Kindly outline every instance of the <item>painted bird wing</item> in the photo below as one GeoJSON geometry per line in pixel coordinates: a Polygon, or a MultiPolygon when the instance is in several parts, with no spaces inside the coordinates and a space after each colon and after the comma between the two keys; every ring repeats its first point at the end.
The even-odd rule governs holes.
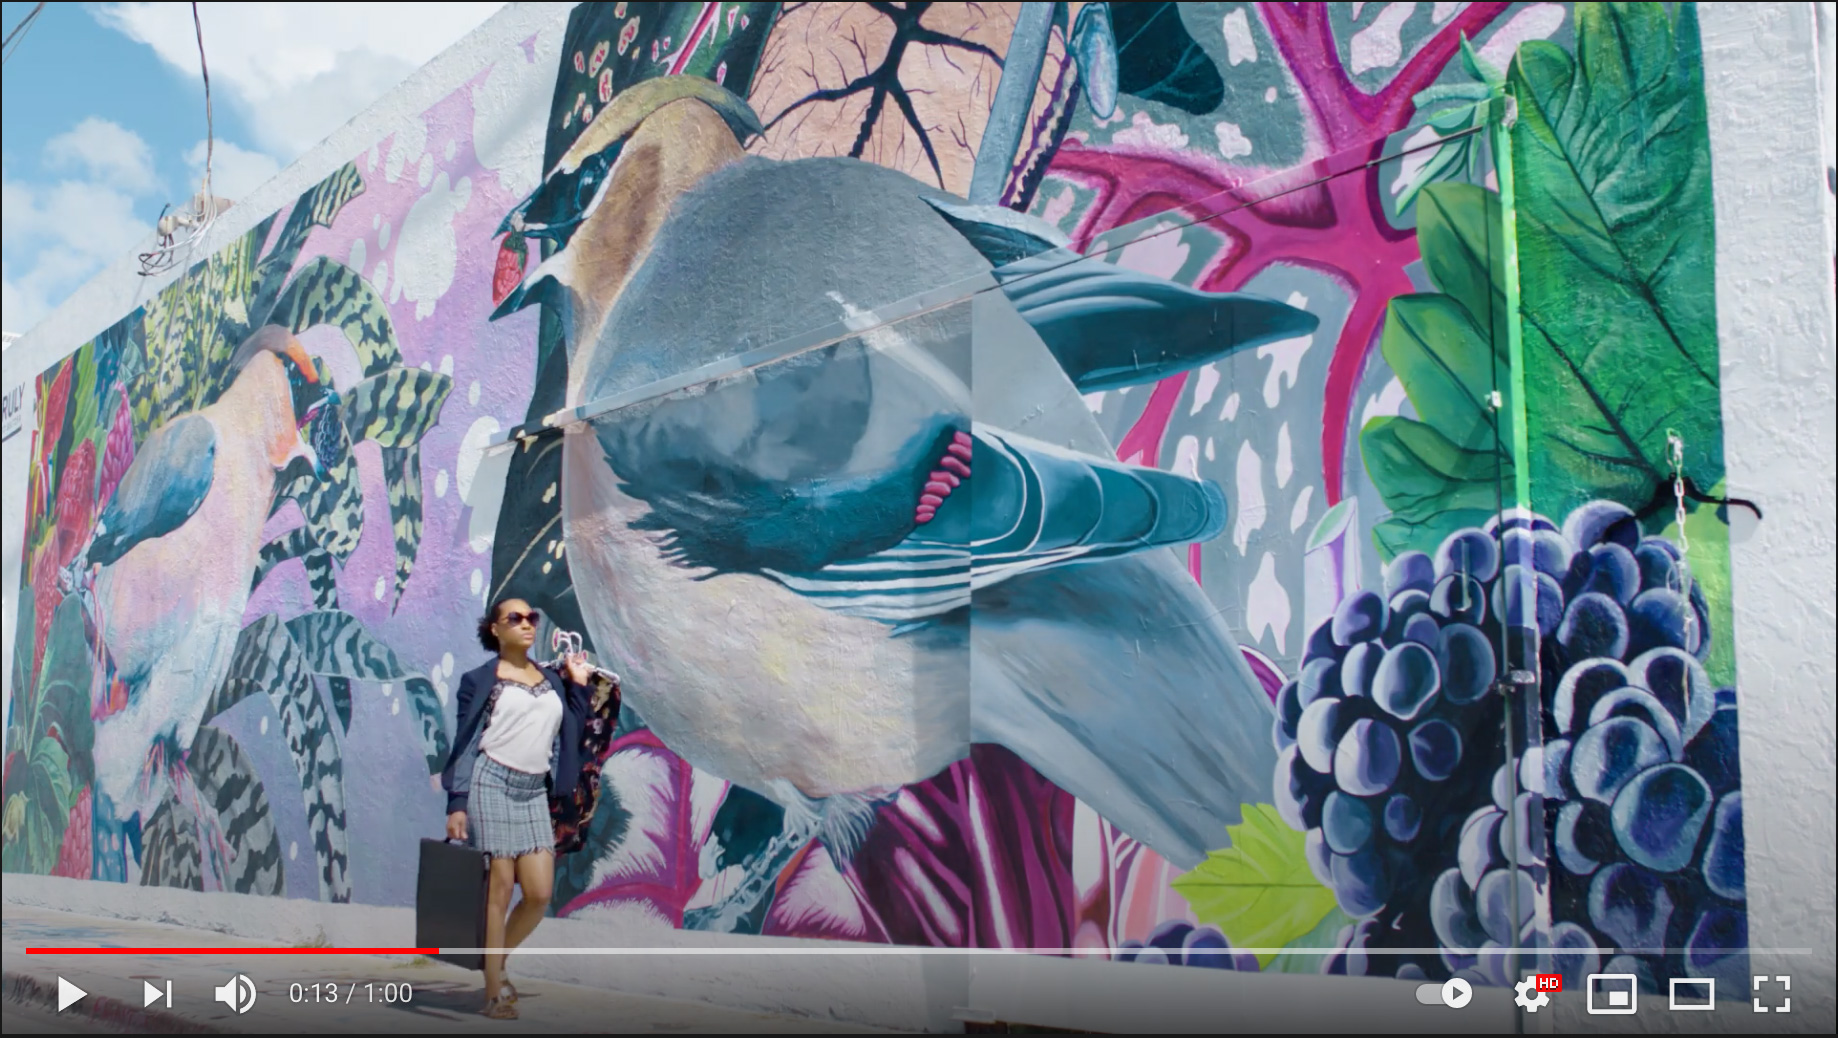
{"type": "Polygon", "coordinates": [[[100,515],[87,559],[94,565],[111,565],[139,543],[164,536],[184,524],[200,508],[212,485],[218,434],[208,418],[195,414],[176,419],[151,433],[143,444],[100,515]]]}
{"type": "Polygon", "coordinates": [[[1051,567],[1123,556],[1157,547],[1211,539],[1224,529],[1228,513],[1223,493],[1211,482],[1085,455],[997,428],[974,426],[969,475],[908,538],[887,550],[801,572],[764,568],[761,572],[827,609],[892,623],[911,623],[969,606],[973,592],[1022,574],[1051,567]]]}

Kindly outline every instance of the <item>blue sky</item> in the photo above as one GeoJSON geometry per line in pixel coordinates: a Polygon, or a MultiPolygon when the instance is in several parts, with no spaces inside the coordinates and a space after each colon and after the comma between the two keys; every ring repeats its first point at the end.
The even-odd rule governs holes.
{"type": "MultiPolygon", "coordinates": [[[[206,129],[203,94],[190,3],[50,3],[5,62],[0,97],[0,161],[4,168],[4,204],[0,208],[0,264],[5,268],[0,323],[9,332],[25,332],[99,269],[138,252],[165,204],[179,206],[199,189],[206,129]]],[[[199,3],[211,76],[215,135],[213,178],[217,195],[237,200],[353,117],[419,66],[484,21],[502,3],[199,3]]],[[[5,2],[0,21],[8,32],[33,9],[34,2],[5,2]]]]}

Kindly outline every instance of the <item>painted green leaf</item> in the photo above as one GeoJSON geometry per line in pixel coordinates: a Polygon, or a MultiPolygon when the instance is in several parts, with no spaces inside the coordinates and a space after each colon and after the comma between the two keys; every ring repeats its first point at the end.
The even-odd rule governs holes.
{"type": "Polygon", "coordinates": [[[394,594],[390,605],[393,611],[412,572],[423,528],[421,471],[418,446],[402,447],[384,447],[381,453],[389,501],[396,561],[394,594]]]}
{"type": "Polygon", "coordinates": [[[186,759],[202,805],[214,811],[229,853],[223,878],[225,888],[234,892],[277,896],[284,893],[284,877],[278,835],[263,784],[241,748],[229,734],[208,725],[199,728],[186,759]]]}
{"type": "Polygon", "coordinates": [[[301,654],[303,666],[313,674],[368,681],[396,680],[408,674],[394,652],[367,632],[355,616],[342,611],[320,611],[303,614],[285,622],[286,630],[301,654]]]}
{"type": "Polygon", "coordinates": [[[256,288],[251,305],[251,326],[258,327],[267,323],[283,284],[309,234],[314,227],[330,228],[337,215],[350,200],[363,192],[364,183],[354,163],[348,163],[300,196],[270,251],[256,266],[256,288]]]}
{"type": "Polygon", "coordinates": [[[315,609],[323,610],[335,608],[337,601],[337,576],[331,555],[320,548],[308,528],[295,526],[261,548],[251,588],[259,586],[272,570],[283,563],[298,558],[303,565],[315,609]]]}
{"type": "Polygon", "coordinates": [[[1260,964],[1263,972],[1291,973],[1317,975],[1322,972],[1322,965],[1337,947],[1343,929],[1356,921],[1336,906],[1327,913],[1311,931],[1293,940],[1290,945],[1294,950],[1275,955],[1269,962],[1260,964]]]}
{"type": "Polygon", "coordinates": [[[1224,82],[1211,57],[1186,29],[1177,3],[1116,3],[1109,6],[1113,34],[1117,44],[1118,88],[1121,92],[1175,107],[1195,115],[1204,115],[1216,111],[1224,99],[1224,82]]]}
{"type": "Polygon", "coordinates": [[[267,322],[280,325],[296,333],[321,325],[338,326],[354,348],[365,378],[401,363],[396,337],[384,301],[369,282],[345,264],[325,256],[308,261],[287,285],[267,322]]]}
{"type": "MultiPolygon", "coordinates": [[[[1289,828],[1271,804],[1243,805],[1243,822],[1228,828],[1230,848],[1214,851],[1198,867],[1174,880],[1171,886],[1188,901],[1200,922],[1217,927],[1235,947],[1266,948],[1283,947],[1314,930],[1336,905],[1334,894],[1316,879],[1306,862],[1303,835],[1289,828]]],[[[1258,955],[1260,965],[1267,965],[1275,953],[1258,955]]]]}
{"type": "Polygon", "coordinates": [[[1391,514],[1374,526],[1374,541],[1386,559],[1408,548],[1430,550],[1452,531],[1482,522],[1513,494],[1512,461],[1505,428],[1494,425],[1510,410],[1509,312],[1505,296],[1501,214],[1497,196],[1471,184],[1445,183],[1425,187],[1417,207],[1419,249],[1427,272],[1439,292],[1404,295],[1391,300],[1380,342],[1381,351],[1404,388],[1416,418],[1384,416],[1371,419],[1361,432],[1361,452],[1369,476],[1391,514]]]}
{"type": "Polygon", "coordinates": [[[167,887],[203,891],[202,850],[198,819],[193,811],[175,796],[168,794],[153,812],[141,834],[141,886],[167,887]]]}
{"type": "Polygon", "coordinates": [[[445,725],[445,708],[431,682],[423,677],[411,677],[405,683],[405,692],[416,719],[419,737],[429,775],[438,774],[442,769],[449,751],[449,738],[445,725]]]}
{"type": "Polygon", "coordinates": [[[437,422],[453,383],[449,376],[421,369],[396,367],[364,379],[343,396],[342,419],[351,442],[373,441],[386,448],[413,446],[437,422]]]}
{"type": "Polygon", "coordinates": [[[1640,510],[1666,490],[1666,431],[1679,429],[1686,443],[1686,474],[1699,489],[1723,480],[1715,311],[1714,238],[1710,170],[1695,4],[1678,5],[1676,27],[1662,4],[1581,4],[1576,10],[1576,58],[1548,42],[1527,42],[1509,70],[1521,115],[1512,130],[1519,195],[1517,222],[1529,421],[1531,477],[1540,511],[1558,516],[1590,498],[1613,498],[1640,510]]]}

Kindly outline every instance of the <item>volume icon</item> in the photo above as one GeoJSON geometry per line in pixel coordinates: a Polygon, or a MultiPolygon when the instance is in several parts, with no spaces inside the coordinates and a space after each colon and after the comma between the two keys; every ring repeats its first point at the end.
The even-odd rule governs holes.
{"type": "Polygon", "coordinates": [[[245,975],[239,974],[227,983],[214,989],[215,1000],[223,1003],[239,1014],[243,1014],[252,1009],[256,999],[256,990],[252,981],[245,975]]]}

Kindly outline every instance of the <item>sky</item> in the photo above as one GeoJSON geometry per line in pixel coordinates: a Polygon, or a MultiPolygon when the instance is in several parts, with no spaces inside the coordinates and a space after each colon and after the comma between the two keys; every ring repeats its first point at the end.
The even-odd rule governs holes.
{"type": "MultiPolygon", "coordinates": [[[[9,53],[0,76],[0,276],[0,327],[15,333],[26,332],[97,271],[141,250],[165,204],[179,208],[199,190],[204,162],[207,117],[191,3],[150,3],[50,3],[9,53]]],[[[419,67],[496,13],[503,3],[366,3],[199,3],[198,7],[210,75],[214,130],[212,174],[216,195],[237,201],[339,128],[419,67]]],[[[0,3],[0,22],[9,33],[37,4],[28,1],[0,3]]]]}

